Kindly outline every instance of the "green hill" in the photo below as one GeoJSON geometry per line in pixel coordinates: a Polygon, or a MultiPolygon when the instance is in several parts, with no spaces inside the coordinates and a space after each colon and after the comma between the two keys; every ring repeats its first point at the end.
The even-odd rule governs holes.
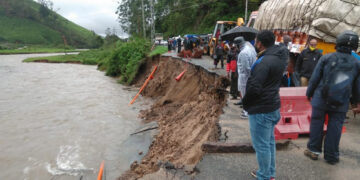
{"type": "Polygon", "coordinates": [[[68,45],[79,48],[95,48],[102,45],[102,38],[94,33],[66,19],[50,9],[31,0],[0,0],[0,43],[11,43],[29,45],[45,45],[56,46],[63,45],[64,41],[63,38],[64,36],[68,45]]]}

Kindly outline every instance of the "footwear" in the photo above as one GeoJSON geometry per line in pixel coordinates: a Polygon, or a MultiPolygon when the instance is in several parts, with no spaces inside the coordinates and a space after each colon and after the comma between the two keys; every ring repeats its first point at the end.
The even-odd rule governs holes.
{"type": "MultiPolygon", "coordinates": [[[[258,171],[256,170],[254,170],[249,173],[255,178],[257,178],[256,172],[258,171]]],[[[274,177],[270,177],[270,180],[275,180],[275,178],[274,177]]]]}
{"type": "Polygon", "coordinates": [[[234,103],[234,105],[243,105],[242,101],[238,101],[240,102],[234,103]]]}
{"type": "Polygon", "coordinates": [[[306,149],[304,152],[304,155],[309,157],[310,159],[314,160],[318,160],[318,157],[319,155],[315,153],[310,151],[311,150],[306,149]]]}
{"type": "Polygon", "coordinates": [[[257,178],[256,171],[257,170],[254,170],[249,173],[255,178],[257,178]]]}
{"type": "Polygon", "coordinates": [[[339,163],[339,160],[333,160],[329,161],[331,160],[326,160],[327,163],[331,165],[335,165],[335,164],[339,163]]]}
{"type": "Polygon", "coordinates": [[[231,100],[236,100],[238,98],[233,96],[232,96],[231,100]]]}
{"type": "Polygon", "coordinates": [[[243,113],[244,114],[241,114],[240,118],[243,119],[248,119],[248,115],[247,115],[243,113]]]}

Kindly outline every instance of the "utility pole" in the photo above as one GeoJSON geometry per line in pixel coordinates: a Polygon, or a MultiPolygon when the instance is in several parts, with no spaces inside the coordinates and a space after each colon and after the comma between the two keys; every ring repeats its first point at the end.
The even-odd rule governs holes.
{"type": "Polygon", "coordinates": [[[151,43],[154,44],[155,42],[155,22],[154,11],[154,7],[153,0],[150,0],[150,4],[151,18],[151,43]]]}
{"type": "Polygon", "coordinates": [[[142,13],[143,27],[143,37],[146,38],[146,29],[145,24],[144,9],[144,0],[141,0],[142,6],[142,13]]]}
{"type": "Polygon", "coordinates": [[[245,9],[245,25],[247,23],[247,19],[248,7],[248,0],[246,0],[245,9]]]}

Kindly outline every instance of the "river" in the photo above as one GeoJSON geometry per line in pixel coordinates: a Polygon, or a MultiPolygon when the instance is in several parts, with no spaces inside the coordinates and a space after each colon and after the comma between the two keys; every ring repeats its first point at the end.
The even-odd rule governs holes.
{"type": "Polygon", "coordinates": [[[151,142],[151,137],[144,135],[133,137],[129,135],[142,126],[141,120],[137,117],[140,110],[148,106],[150,100],[139,98],[141,106],[128,106],[128,103],[137,92],[117,83],[115,79],[105,76],[103,72],[98,71],[95,66],[68,64],[25,63],[21,61],[27,57],[46,56],[50,54],[32,54],[30,55],[0,55],[0,62],[0,179],[48,180],[50,179],[63,180],[96,179],[101,160],[105,160],[106,179],[114,179],[127,169],[132,161],[142,159],[138,152],[145,151],[151,142]]]}

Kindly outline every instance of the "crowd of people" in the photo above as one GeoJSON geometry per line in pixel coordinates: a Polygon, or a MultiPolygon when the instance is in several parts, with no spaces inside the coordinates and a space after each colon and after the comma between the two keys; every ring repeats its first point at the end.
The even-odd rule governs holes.
{"type": "MultiPolygon", "coordinates": [[[[288,74],[289,54],[288,44],[292,38],[283,36],[284,43],[275,46],[275,35],[270,31],[262,31],[256,35],[255,45],[245,41],[243,37],[236,37],[232,43],[227,42],[219,43],[215,51],[214,63],[215,69],[220,61],[222,69],[224,66],[223,60],[226,56],[226,69],[231,82],[230,93],[233,99],[241,98],[240,102],[234,104],[243,106],[243,111],[241,117],[249,119],[250,133],[258,164],[259,169],[250,173],[258,179],[275,179],[276,174],[275,157],[276,150],[275,145],[274,128],[280,119],[280,100],[279,89],[283,85],[283,78],[288,74]]],[[[316,161],[322,152],[322,145],[324,140],[324,158],[327,163],[334,164],[339,163],[339,145],[342,128],[350,103],[355,114],[360,112],[360,63],[352,54],[358,48],[359,36],[351,31],[345,31],[337,37],[335,53],[324,55],[317,48],[317,39],[310,39],[307,48],[302,51],[296,59],[295,70],[292,74],[294,86],[308,86],[306,94],[312,106],[312,112],[310,128],[310,137],[304,155],[316,161]],[[323,127],[326,114],[329,118],[326,136],[324,136],[323,127]]]]}

